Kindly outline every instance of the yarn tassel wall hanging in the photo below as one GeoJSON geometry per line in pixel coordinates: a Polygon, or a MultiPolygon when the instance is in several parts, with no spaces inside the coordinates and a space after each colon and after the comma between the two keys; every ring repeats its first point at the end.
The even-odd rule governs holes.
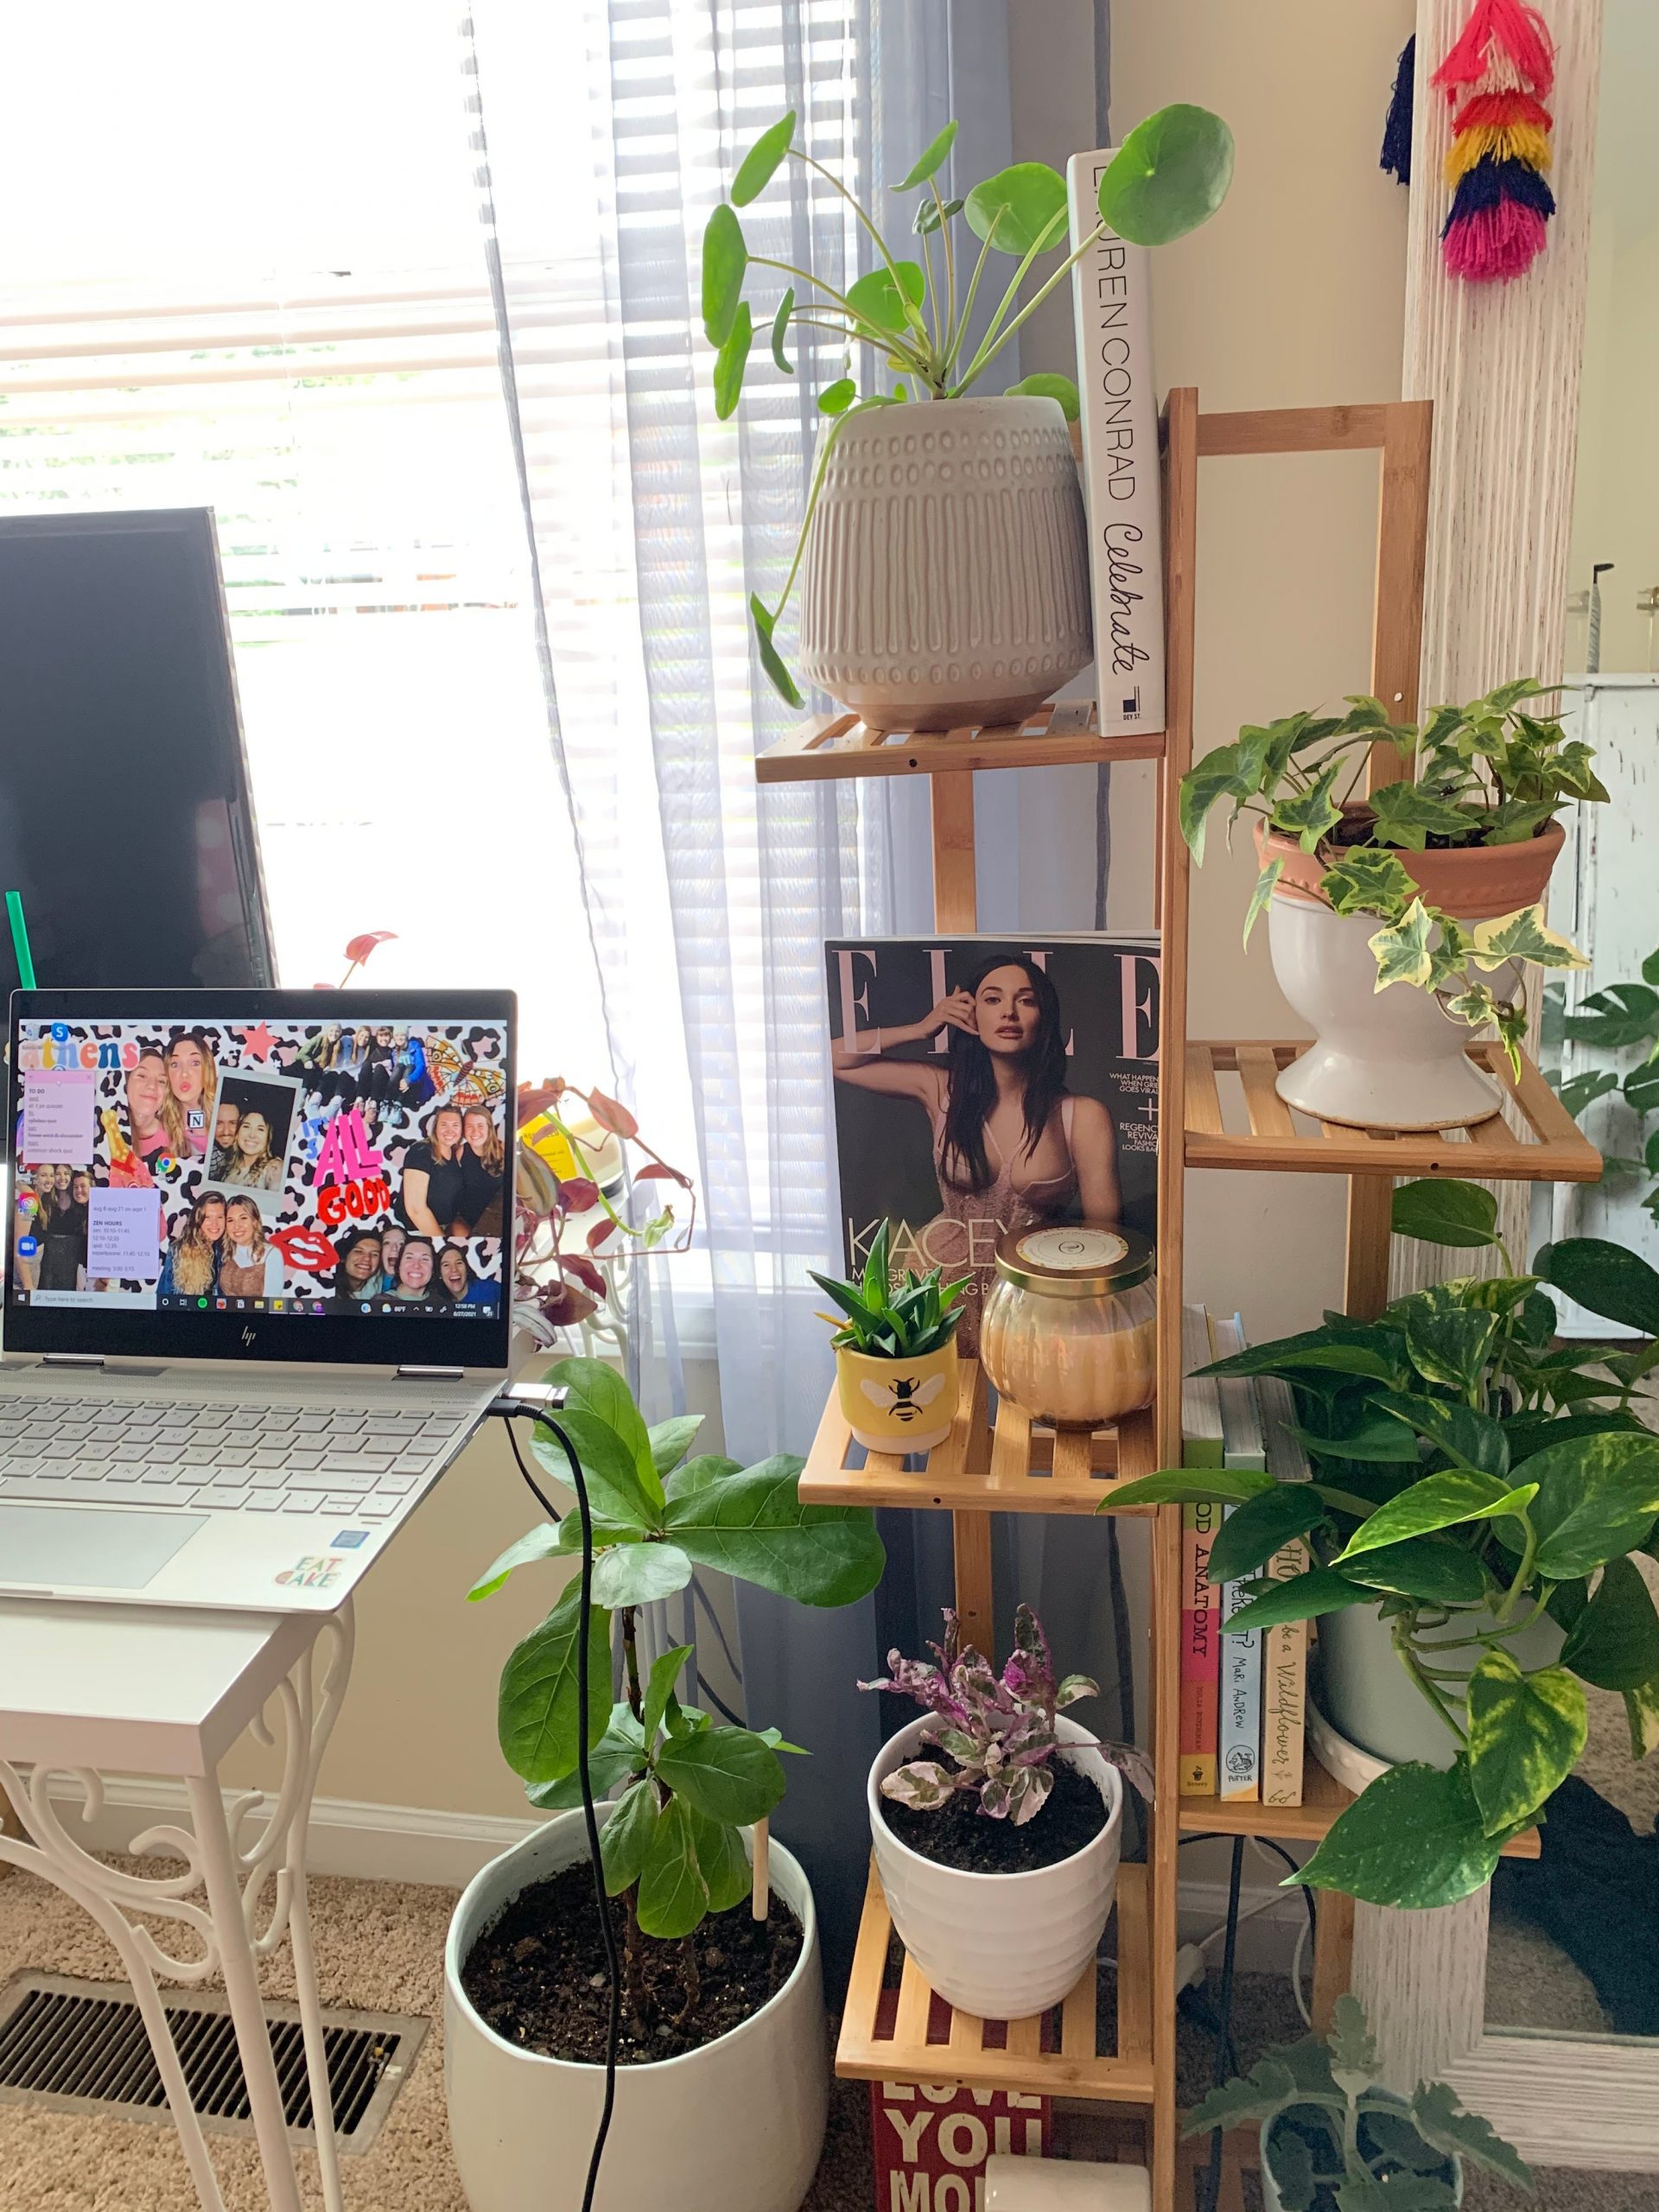
{"type": "Polygon", "coordinates": [[[1445,162],[1445,177],[1454,196],[1442,233],[1444,257],[1449,271],[1475,283],[1506,280],[1522,274],[1546,246],[1546,224],[1556,207],[1545,174],[1551,165],[1551,113],[1544,103],[1554,85],[1554,52],[1550,33],[1539,12],[1521,0],[1478,0],[1463,31],[1431,80],[1446,95],[1452,113],[1453,142],[1445,162]]]}
{"type": "Polygon", "coordinates": [[[1411,182],[1411,153],[1414,123],[1414,99],[1416,40],[1414,33],[1404,48],[1399,60],[1378,164],[1386,174],[1392,174],[1403,187],[1411,182]]]}

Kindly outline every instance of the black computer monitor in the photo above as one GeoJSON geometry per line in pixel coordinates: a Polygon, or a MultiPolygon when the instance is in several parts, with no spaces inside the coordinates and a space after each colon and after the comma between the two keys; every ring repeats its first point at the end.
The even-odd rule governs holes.
{"type": "MultiPolygon", "coordinates": [[[[184,508],[130,512],[0,516],[0,888],[21,891],[36,976],[42,988],[268,987],[276,982],[212,511],[184,508]]],[[[0,927],[0,995],[19,982],[9,934],[0,927]]]]}

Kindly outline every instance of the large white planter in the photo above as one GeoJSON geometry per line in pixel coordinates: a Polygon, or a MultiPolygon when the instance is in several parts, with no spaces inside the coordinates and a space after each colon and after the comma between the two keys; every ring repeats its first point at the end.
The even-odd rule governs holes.
{"type": "Polygon", "coordinates": [[[918,403],[861,412],[820,434],[834,439],[805,546],[798,654],[804,675],[874,728],[932,729],[1018,721],[1078,672],[1092,657],[1087,532],[1078,475],[1064,416],[1054,399],[1024,396],[918,403]]]}
{"type": "MultiPolygon", "coordinates": [[[[774,1840],[769,1858],[772,1888],[801,1920],[805,1942],[790,1980],[762,2009],[716,2042],[683,2056],[618,2069],[615,2109],[596,2192],[595,2212],[639,2212],[658,2205],[676,2212],[797,2212],[817,2168],[828,2112],[829,2062],[818,1938],[811,1891],[798,1860],[774,1840]]],[[[452,1918],[445,1956],[445,2074],[452,2146],[469,2206],[483,2212],[578,2212],[603,2094],[603,2069],[532,2055],[498,2037],[475,2013],[461,1986],[461,1970],[480,1934],[521,1891],[588,1853],[581,1813],[564,1814],[486,1866],[463,1891],[452,1918]]]]}
{"type": "MultiPolygon", "coordinates": [[[[1472,1033],[1465,1024],[1446,1014],[1433,994],[1401,982],[1377,991],[1376,961],[1369,942],[1381,925],[1372,915],[1339,916],[1325,905],[1275,895],[1269,902],[1269,939],[1275,976],[1287,1001],[1315,1033],[1315,1042],[1278,1077],[1277,1090],[1287,1103],[1316,1118],[1340,1124],[1405,1131],[1440,1129],[1484,1121],[1499,1112],[1502,1096],[1496,1083],[1467,1058],[1472,1033]]],[[[1501,970],[1489,980],[1501,991],[1507,978],[1501,970]]]]}
{"type": "Polygon", "coordinates": [[[868,1798],[876,1864],[896,1931],[931,1986],[954,2006],[979,2017],[1002,2020],[1028,2017],[1061,2001],[1074,1987],[1096,1951],[1111,1910],[1121,1849],[1122,1784],[1118,1772],[1093,1749],[1090,1732],[1061,1714],[1055,1724],[1063,1741],[1075,1747],[1058,1754],[1094,1782],[1109,1809],[1106,1826],[1082,1851],[1052,1866],[1020,1873],[994,1874],[959,1871],[928,1859],[903,1843],[885,1820],[880,1790],[881,1779],[913,1758],[929,1755],[922,1739],[930,1720],[925,1716],[897,1732],[884,1746],[869,1771],[868,1798]]]}

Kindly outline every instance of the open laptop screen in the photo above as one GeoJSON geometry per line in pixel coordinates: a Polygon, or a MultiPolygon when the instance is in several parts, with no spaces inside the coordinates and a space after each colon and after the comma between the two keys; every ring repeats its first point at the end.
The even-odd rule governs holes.
{"type": "Polygon", "coordinates": [[[35,992],[13,995],[10,1044],[12,1160],[3,1338],[5,1351],[317,1360],[468,1367],[505,1364],[511,1285],[514,1002],[511,993],[35,992]]]}

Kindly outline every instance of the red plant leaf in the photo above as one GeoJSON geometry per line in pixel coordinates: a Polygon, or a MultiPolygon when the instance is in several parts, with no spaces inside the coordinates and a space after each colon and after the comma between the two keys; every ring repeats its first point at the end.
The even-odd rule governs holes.
{"type": "Polygon", "coordinates": [[[684,1188],[690,1189],[691,1185],[688,1177],[664,1163],[649,1161],[635,1171],[634,1178],[636,1181],[652,1179],[668,1179],[684,1188]]]}
{"type": "Polygon", "coordinates": [[[622,1139],[632,1139],[638,1135],[638,1122],[627,1108],[601,1091],[594,1090],[588,1094],[589,1109],[594,1119],[603,1128],[622,1139]]]}
{"type": "Polygon", "coordinates": [[[586,1242],[590,1251],[598,1251],[608,1240],[613,1233],[614,1224],[607,1217],[591,1227],[587,1235],[586,1242]]]}
{"type": "Polygon", "coordinates": [[[561,1185],[560,1203],[563,1210],[568,1213],[577,1214],[590,1211],[599,1204],[599,1192],[596,1185],[588,1178],[575,1177],[564,1180],[561,1185]]]}
{"type": "Polygon", "coordinates": [[[556,1103],[566,1087],[563,1078],[544,1079],[538,1084],[520,1084],[516,1095],[518,1126],[522,1127],[556,1103]]]}
{"type": "Polygon", "coordinates": [[[581,1255],[570,1255],[561,1260],[561,1266],[567,1274],[575,1276],[601,1300],[607,1293],[606,1278],[592,1261],[581,1255]]]}
{"type": "Polygon", "coordinates": [[[397,933],[390,931],[381,930],[359,933],[349,940],[344,950],[344,958],[355,965],[365,961],[378,944],[394,939],[397,933]]]}

